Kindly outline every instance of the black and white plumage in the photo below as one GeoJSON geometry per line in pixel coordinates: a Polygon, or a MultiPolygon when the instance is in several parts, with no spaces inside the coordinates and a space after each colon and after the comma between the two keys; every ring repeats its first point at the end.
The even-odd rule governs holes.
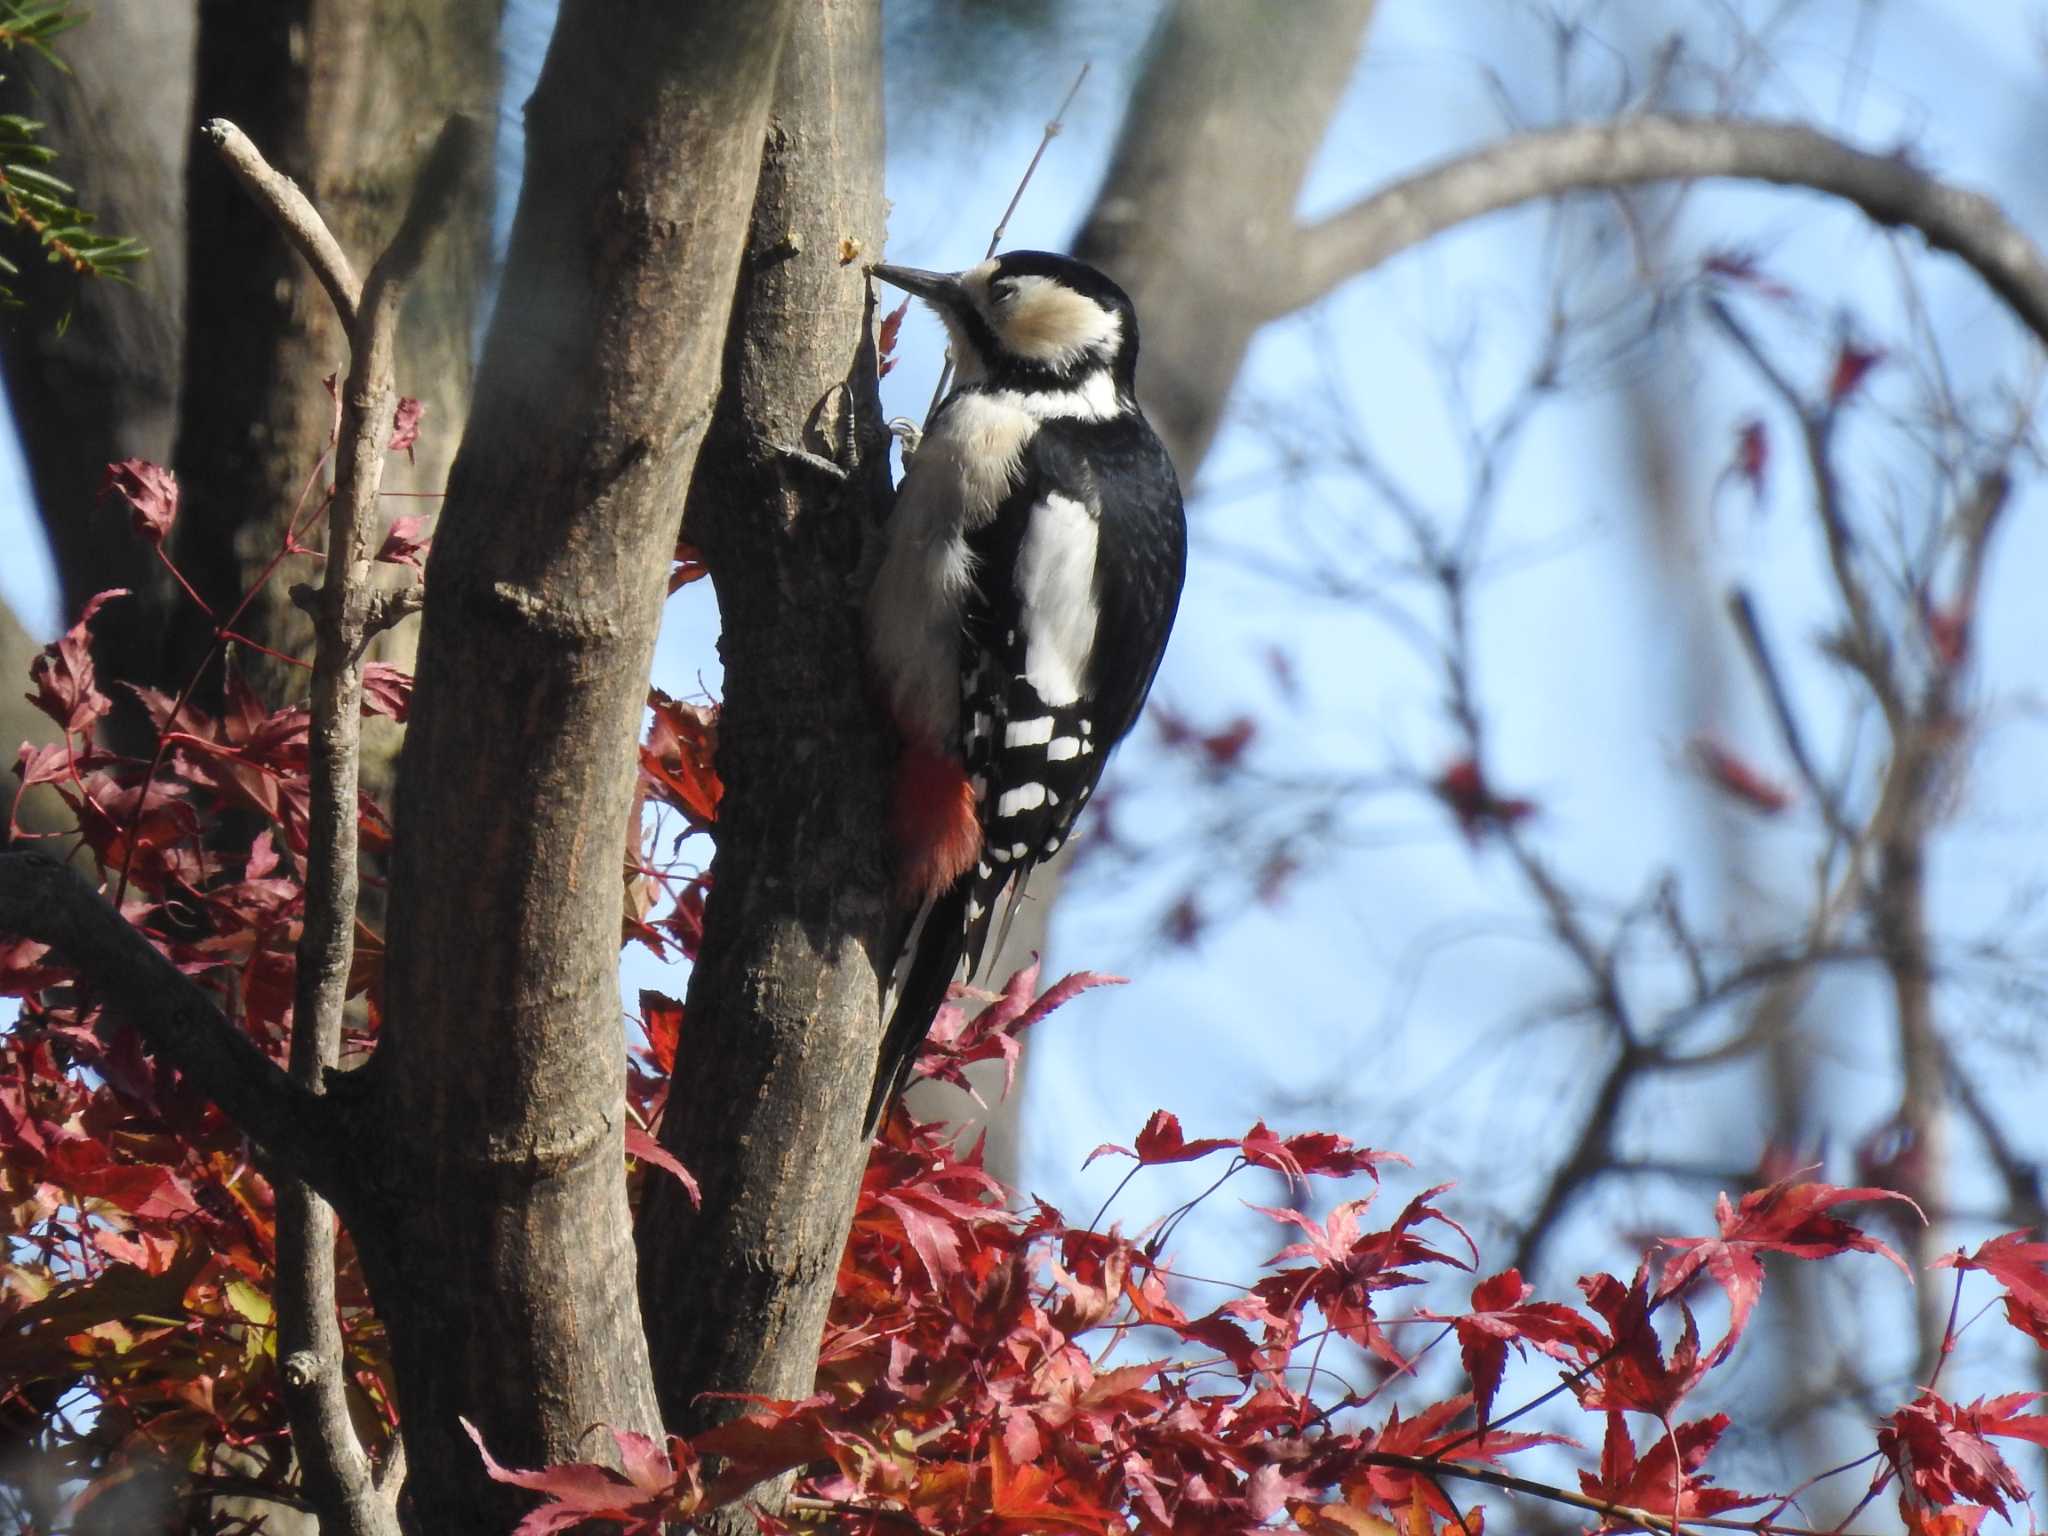
{"type": "Polygon", "coordinates": [[[1168,454],[1135,403],[1136,321],[1128,296],[1093,267],[1054,254],[1014,251],[954,275],[876,265],[874,276],[925,299],[947,324],[958,381],[935,415],[901,484],[866,611],[869,653],[905,744],[893,815],[902,897],[914,912],[868,1113],[871,1134],[901,1085],[963,959],[969,978],[978,970],[999,903],[1012,915],[1033,867],[1064,845],[1114,746],[1137,721],[1174,619],[1185,571],[1186,534],[1181,494],[1168,454]]]}

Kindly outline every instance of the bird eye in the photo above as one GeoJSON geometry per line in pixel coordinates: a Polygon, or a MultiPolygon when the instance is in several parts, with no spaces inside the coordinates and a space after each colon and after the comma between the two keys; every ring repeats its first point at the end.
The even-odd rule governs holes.
{"type": "Polygon", "coordinates": [[[991,282],[988,289],[991,302],[998,304],[1006,303],[1014,296],[1017,285],[1013,279],[1000,278],[991,282]]]}

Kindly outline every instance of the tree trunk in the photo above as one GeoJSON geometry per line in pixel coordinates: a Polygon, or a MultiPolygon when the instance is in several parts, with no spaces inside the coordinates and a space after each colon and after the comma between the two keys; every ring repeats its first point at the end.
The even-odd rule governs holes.
{"type": "MultiPolygon", "coordinates": [[[[502,0],[277,0],[261,5],[201,0],[193,122],[225,116],[245,129],[274,165],[299,182],[353,260],[363,264],[389,240],[434,137],[453,111],[496,125],[497,27],[502,0]]],[[[183,402],[174,458],[186,494],[175,546],[181,565],[211,605],[233,604],[277,547],[281,529],[327,445],[335,413],[322,379],[346,367],[347,345],[328,300],[295,252],[213,155],[193,155],[184,188],[189,269],[183,402]]],[[[415,464],[393,464],[387,490],[437,493],[445,483],[470,390],[473,326],[488,255],[490,176],[479,177],[407,298],[400,389],[427,407],[415,464]]],[[[274,650],[310,657],[311,625],[289,602],[289,580],[265,585],[237,628],[274,650]]],[[[186,604],[151,679],[181,684],[212,638],[205,618],[186,604]]],[[[237,663],[272,703],[303,691],[302,674],[261,654],[244,653],[237,663]]],[[[377,653],[405,660],[413,633],[410,625],[382,636],[377,653]]],[[[389,763],[365,764],[370,783],[388,782],[389,763]]],[[[431,501],[404,508],[439,510],[431,501]]]]}
{"type": "Polygon", "coordinates": [[[789,0],[699,10],[656,0],[573,0],[565,6],[529,111],[529,159],[501,294],[432,558],[415,698],[399,785],[384,1038],[366,1073],[374,1186],[341,1203],[390,1331],[410,1468],[402,1514],[414,1532],[503,1532],[525,1499],[487,1481],[457,1419],[468,1417],[500,1460],[524,1467],[609,1454],[601,1425],[652,1433],[660,1427],[632,1276],[634,1257],[622,1179],[623,1035],[616,978],[635,743],[680,505],[713,404],[777,59],[790,23],[789,0]]]}
{"type": "Polygon", "coordinates": [[[1130,292],[1142,325],[1141,398],[1186,482],[1193,482],[1255,333],[1280,313],[1272,305],[1270,274],[1289,267],[1300,191],[1356,63],[1374,0],[1294,0],[1286,6],[1245,5],[1241,0],[1179,0],[1163,15],[1122,126],[1110,170],[1075,243],[1074,254],[1106,271],[1130,292]]]}
{"type": "Polygon", "coordinates": [[[693,1430],[737,1406],[697,1401],[707,1391],[807,1396],[866,1150],[859,1130],[879,1046],[878,990],[889,911],[881,830],[891,747],[865,686],[857,575],[862,542],[889,490],[863,263],[879,256],[883,222],[880,21],[876,0],[806,0],[780,74],[728,348],[725,392],[688,502],[688,536],[703,550],[718,589],[727,684],[717,763],[725,784],[703,945],[690,983],[680,1069],[665,1114],[661,1140],[703,1179],[703,1209],[694,1211],[673,1181],[657,1176],[640,1216],[641,1294],[664,1416],[672,1429],[693,1430]],[[783,449],[837,458],[850,471],[844,483],[783,449]]]}

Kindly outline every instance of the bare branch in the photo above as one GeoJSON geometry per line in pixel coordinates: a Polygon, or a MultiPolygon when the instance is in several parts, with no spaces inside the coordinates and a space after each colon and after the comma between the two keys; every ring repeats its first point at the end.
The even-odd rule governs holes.
{"type": "MultiPolygon", "coordinates": [[[[398,233],[373,268],[354,320],[336,299],[351,334],[351,368],[343,394],[335,493],[330,499],[325,576],[313,610],[317,639],[309,727],[309,811],[304,920],[298,951],[291,1059],[292,1077],[315,1094],[338,1063],[359,895],[358,842],[363,652],[371,621],[370,571],[379,494],[396,396],[394,355],[401,300],[434,232],[446,219],[474,157],[475,125],[459,116],[450,120],[427,163],[398,233]]],[[[286,1395],[306,1485],[328,1522],[352,1536],[398,1536],[395,1501],[378,1486],[349,1414],[336,1298],[333,1212],[303,1181],[289,1180],[279,1190],[278,1307],[280,1347],[299,1368],[285,1371],[286,1395]]]]}
{"type": "Polygon", "coordinates": [[[271,166],[244,132],[227,119],[216,118],[204,123],[199,131],[258,204],[264,208],[306,260],[334,304],[345,329],[353,330],[362,288],[345,253],[312,204],[292,180],[271,166]]]}
{"type": "Polygon", "coordinates": [[[1931,177],[1901,156],[1862,152],[1802,124],[1648,115],[1613,123],[1587,124],[1523,135],[1420,173],[1302,230],[1274,276],[1272,314],[1288,313],[1323,296],[1347,279],[1466,220],[1525,202],[1578,190],[1613,188],[1660,180],[1726,177],[1808,188],[1844,198],[1882,225],[1915,227],[1935,248],[1951,252],[1970,265],[2036,335],[2048,341],[2048,261],[1992,199],[1931,177]]]}
{"type": "Polygon", "coordinates": [[[152,1051],[174,1066],[285,1169],[304,1177],[327,1193],[345,1197],[352,1190],[334,1109],[294,1082],[224,1017],[215,1003],[123,917],[76,871],[37,851],[0,852],[0,933],[21,935],[57,949],[106,998],[116,1017],[135,1026],[152,1051]]]}

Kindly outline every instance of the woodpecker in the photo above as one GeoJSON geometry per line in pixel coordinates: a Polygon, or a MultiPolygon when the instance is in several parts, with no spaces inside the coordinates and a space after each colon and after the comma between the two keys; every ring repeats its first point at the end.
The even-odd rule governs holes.
{"type": "Polygon", "coordinates": [[[900,900],[910,918],[865,1127],[872,1136],[903,1083],[957,972],[978,972],[997,905],[1007,898],[1005,933],[1034,867],[1060,850],[1100,778],[1108,754],[1137,722],[1178,608],[1187,558],[1182,494],[1169,455],[1135,402],[1138,325],[1128,295],[1095,268],[1056,254],[1017,250],[952,275],[878,264],[871,275],[924,300],[946,325],[957,381],[931,420],[901,482],[864,612],[870,663],[903,741],[891,813],[900,900]]]}

